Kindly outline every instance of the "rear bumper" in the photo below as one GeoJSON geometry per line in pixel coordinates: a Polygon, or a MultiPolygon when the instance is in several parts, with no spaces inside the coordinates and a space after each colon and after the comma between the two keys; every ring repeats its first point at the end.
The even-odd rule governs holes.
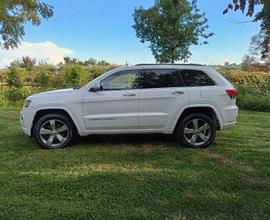
{"type": "Polygon", "coordinates": [[[223,122],[221,119],[220,130],[223,130],[228,129],[234,127],[237,123],[237,119],[239,110],[237,106],[235,105],[234,105],[226,107],[223,111],[223,122]]]}
{"type": "Polygon", "coordinates": [[[237,122],[238,121],[233,121],[235,122],[231,122],[224,124],[220,125],[220,130],[224,130],[232,128],[236,126],[237,122]]]}

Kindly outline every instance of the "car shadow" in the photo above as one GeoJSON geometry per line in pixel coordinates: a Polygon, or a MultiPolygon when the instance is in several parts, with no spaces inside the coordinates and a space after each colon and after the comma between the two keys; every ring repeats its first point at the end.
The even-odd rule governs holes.
{"type": "Polygon", "coordinates": [[[84,137],[79,137],[76,143],[76,144],[80,145],[93,144],[124,144],[153,144],[168,144],[177,145],[178,143],[173,135],[157,134],[124,134],[120,135],[118,134],[116,135],[91,135],[84,137]]]}

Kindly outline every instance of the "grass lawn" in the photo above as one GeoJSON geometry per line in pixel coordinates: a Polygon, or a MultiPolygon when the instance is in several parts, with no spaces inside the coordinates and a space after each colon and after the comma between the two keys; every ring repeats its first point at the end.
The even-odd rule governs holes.
{"type": "Polygon", "coordinates": [[[241,111],[238,126],[234,129],[222,132],[218,132],[215,144],[207,149],[190,149],[179,147],[171,137],[162,135],[102,136],[91,136],[79,139],[76,146],[62,150],[54,151],[43,150],[38,147],[33,140],[25,136],[19,127],[19,109],[0,109],[0,219],[171,219],[270,219],[270,113],[264,113],[241,111]]]}

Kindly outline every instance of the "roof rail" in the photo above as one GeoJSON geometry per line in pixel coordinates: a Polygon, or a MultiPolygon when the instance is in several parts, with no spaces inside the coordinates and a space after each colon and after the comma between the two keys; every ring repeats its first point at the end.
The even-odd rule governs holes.
{"type": "Polygon", "coordinates": [[[134,66],[141,66],[145,65],[146,66],[148,65],[151,66],[149,65],[153,66],[151,65],[156,66],[165,65],[163,66],[167,65],[172,66],[172,65],[179,66],[205,66],[201,64],[137,64],[134,66]]]}

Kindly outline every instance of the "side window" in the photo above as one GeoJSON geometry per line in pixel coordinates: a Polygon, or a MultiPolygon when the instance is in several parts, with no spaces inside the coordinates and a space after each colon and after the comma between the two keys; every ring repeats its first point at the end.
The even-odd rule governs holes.
{"type": "Polygon", "coordinates": [[[211,86],[215,85],[214,81],[203,72],[198,70],[182,70],[181,73],[182,78],[184,82],[185,86],[211,86]]]}
{"type": "Polygon", "coordinates": [[[156,88],[175,87],[179,87],[183,86],[183,83],[180,76],[178,71],[176,70],[163,70],[159,69],[161,70],[145,70],[144,72],[144,76],[142,86],[142,88],[156,88]]]}
{"type": "Polygon", "coordinates": [[[101,84],[102,90],[124,90],[135,89],[139,88],[139,72],[136,70],[125,70],[116,73],[108,77],[102,81],[101,80],[101,84]]]}

